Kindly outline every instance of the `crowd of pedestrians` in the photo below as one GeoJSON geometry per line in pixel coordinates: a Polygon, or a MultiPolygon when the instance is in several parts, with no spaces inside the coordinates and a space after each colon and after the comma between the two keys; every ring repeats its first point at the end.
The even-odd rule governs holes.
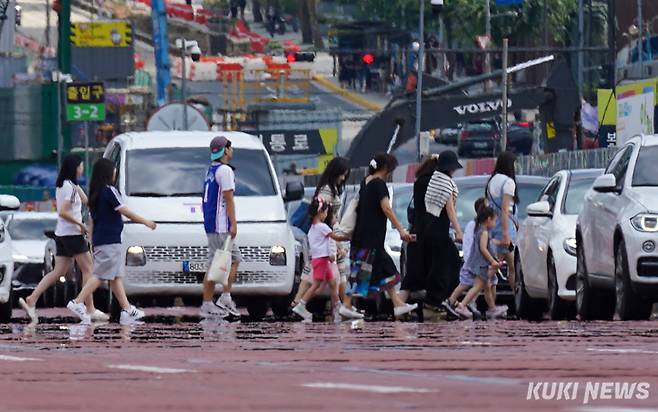
{"type": "MultiPolygon", "coordinates": [[[[306,305],[323,287],[329,291],[334,321],[363,318],[364,314],[356,308],[354,299],[376,299],[383,294],[391,301],[395,318],[417,310],[419,302],[408,304],[414,294],[418,295],[424,308],[462,319],[470,319],[477,310],[472,303],[482,293],[487,304],[487,319],[506,315],[507,307],[495,304],[498,269],[505,263],[508,268],[510,286],[514,289],[514,270],[511,250],[517,232],[516,207],[519,201],[514,171],[516,157],[507,151],[500,155],[482,198],[475,202],[476,219],[462,231],[456,212],[456,200],[460,193],[452,177],[462,167],[455,153],[449,150],[426,158],[417,169],[413,192],[413,214],[410,228],[404,228],[392,208],[387,182],[399,163],[393,155],[377,153],[370,162],[367,175],[360,183],[358,193],[347,205],[343,204],[343,192],[350,175],[349,162],[338,156],[328,164],[320,179],[308,208],[306,250],[310,251],[291,311],[307,321],[313,318],[306,305]],[[407,245],[407,272],[403,280],[385,246],[388,221],[407,245]],[[463,265],[456,243],[463,243],[463,265]]],[[[33,322],[39,322],[35,307],[41,294],[69,270],[75,260],[81,272],[84,284],[81,293],[66,306],[84,323],[109,320],[109,316],[94,307],[93,292],[107,280],[121,307],[120,324],[135,324],[145,313],[129,303],[122,282],[124,263],[121,236],[124,218],[156,230],[156,223],[135,214],[124,205],[115,185],[117,171],[111,161],[102,158],[94,164],[90,185],[89,198],[76,182],[84,172],[83,161],[76,155],[67,155],[64,160],[57,181],[56,195],[58,218],[55,234],[56,251],[55,268],[43,278],[32,294],[18,301],[33,322]],[[89,208],[88,224],[83,223],[82,210],[85,203],[89,208]],[[90,233],[93,258],[87,238],[90,233]]],[[[230,252],[231,264],[219,298],[215,300],[216,282],[206,274],[203,284],[203,299],[199,314],[204,318],[238,318],[240,314],[231,296],[231,289],[242,258],[235,240],[238,232],[235,199],[235,173],[231,163],[233,152],[231,141],[218,135],[210,143],[210,163],[205,178],[202,205],[208,249],[208,268],[212,266],[217,250],[230,252]]]]}

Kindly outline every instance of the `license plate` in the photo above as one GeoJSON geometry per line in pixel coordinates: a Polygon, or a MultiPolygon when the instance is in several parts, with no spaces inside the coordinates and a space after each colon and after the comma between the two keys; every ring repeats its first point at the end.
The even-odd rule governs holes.
{"type": "Polygon", "coordinates": [[[184,273],[192,273],[196,272],[201,273],[205,273],[207,268],[206,267],[206,263],[204,262],[195,262],[183,261],[182,268],[184,273]]]}
{"type": "Polygon", "coordinates": [[[486,148],[488,146],[487,143],[481,142],[475,142],[474,145],[475,148],[486,148]]]}

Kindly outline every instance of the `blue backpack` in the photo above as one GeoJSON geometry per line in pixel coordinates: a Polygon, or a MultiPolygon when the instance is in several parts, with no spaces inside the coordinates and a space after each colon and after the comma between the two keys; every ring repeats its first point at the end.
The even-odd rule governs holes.
{"type": "Polygon", "coordinates": [[[310,203],[306,201],[302,201],[291,217],[291,222],[290,222],[293,226],[297,227],[305,233],[308,234],[312,223],[312,221],[309,215],[309,211],[310,203]]]}

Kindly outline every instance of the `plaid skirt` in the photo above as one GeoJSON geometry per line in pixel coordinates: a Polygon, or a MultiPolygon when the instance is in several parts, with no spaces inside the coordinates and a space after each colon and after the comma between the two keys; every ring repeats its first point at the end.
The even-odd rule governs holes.
{"type": "Polygon", "coordinates": [[[392,287],[400,282],[400,275],[393,261],[383,248],[360,248],[356,247],[351,249],[350,254],[351,268],[346,290],[346,294],[350,296],[369,298],[374,298],[383,291],[392,287]]]}

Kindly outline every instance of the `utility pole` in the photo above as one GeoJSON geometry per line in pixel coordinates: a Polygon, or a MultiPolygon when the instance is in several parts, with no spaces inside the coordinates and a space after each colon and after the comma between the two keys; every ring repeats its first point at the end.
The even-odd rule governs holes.
{"type": "Polygon", "coordinates": [[[71,70],[71,66],[70,25],[71,0],[61,0],[61,7],[58,18],[58,48],[57,52],[58,58],[58,65],[60,72],[69,74],[71,70]]]}
{"type": "Polygon", "coordinates": [[[422,100],[422,85],[424,66],[423,68],[424,50],[425,46],[424,39],[424,0],[419,0],[420,5],[419,22],[419,49],[417,59],[417,67],[418,65],[417,74],[416,107],[416,125],[415,129],[417,141],[417,159],[420,164],[422,155],[421,152],[421,122],[422,100]]]}
{"type": "Polygon", "coordinates": [[[578,89],[580,93],[581,99],[583,95],[583,79],[584,61],[583,57],[584,39],[584,0],[578,0],[578,41],[579,49],[577,53],[577,77],[578,89]]]}
{"type": "Polygon", "coordinates": [[[610,88],[614,88],[616,83],[616,39],[615,35],[616,7],[615,0],[608,0],[608,19],[607,23],[608,27],[608,63],[609,71],[607,80],[610,88]]]}
{"type": "Polygon", "coordinates": [[[181,92],[181,97],[183,108],[183,127],[186,132],[188,129],[188,121],[187,106],[186,99],[187,101],[186,92],[186,49],[185,44],[187,40],[183,39],[182,42],[181,52],[182,66],[181,92]]]}
{"type": "Polygon", "coordinates": [[[508,103],[508,75],[507,71],[508,65],[508,39],[504,37],[503,42],[502,71],[503,71],[502,78],[502,138],[501,147],[502,151],[506,151],[507,143],[507,133],[508,129],[507,125],[508,103]]]}
{"type": "Polygon", "coordinates": [[[643,17],[643,5],[642,0],[637,0],[637,5],[638,27],[639,31],[638,44],[638,53],[640,72],[641,79],[644,75],[644,70],[643,47],[644,28],[643,17]]]}
{"type": "MultiPolygon", "coordinates": [[[[489,49],[491,41],[491,19],[490,0],[485,0],[485,35],[487,43],[485,49],[489,49]]],[[[486,74],[490,73],[491,67],[490,53],[488,51],[485,55],[484,69],[486,74]]],[[[489,85],[489,80],[484,83],[484,92],[488,91],[489,85]]]]}
{"type": "Polygon", "coordinates": [[[51,45],[50,33],[51,29],[51,5],[50,0],[46,0],[46,21],[45,40],[46,46],[48,49],[51,45]]]}

